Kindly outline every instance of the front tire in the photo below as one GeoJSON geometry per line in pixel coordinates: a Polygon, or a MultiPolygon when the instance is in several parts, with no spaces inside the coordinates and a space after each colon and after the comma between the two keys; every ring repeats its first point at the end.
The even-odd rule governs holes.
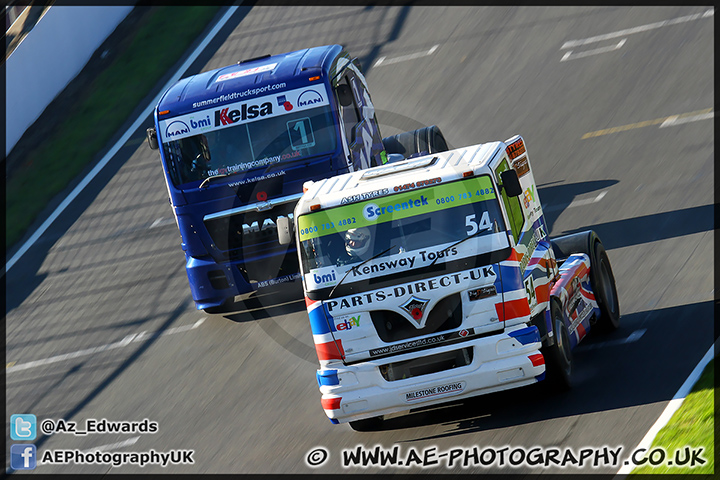
{"type": "Polygon", "coordinates": [[[546,380],[555,388],[561,390],[569,390],[572,386],[573,360],[568,329],[564,322],[561,308],[556,301],[551,301],[551,314],[554,337],[554,344],[543,349],[543,353],[546,363],[546,380]]]}

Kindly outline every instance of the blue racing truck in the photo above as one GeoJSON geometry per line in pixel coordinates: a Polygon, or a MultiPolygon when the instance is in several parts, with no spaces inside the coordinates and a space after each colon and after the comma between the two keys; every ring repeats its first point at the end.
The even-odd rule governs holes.
{"type": "Polygon", "coordinates": [[[159,149],[171,205],[180,232],[190,287],[197,308],[212,313],[225,311],[234,303],[235,297],[269,286],[295,280],[300,277],[295,244],[280,244],[278,226],[286,230],[292,227],[292,212],[303,191],[303,183],[388,163],[388,158],[399,159],[447,150],[446,142],[437,127],[433,126],[383,139],[380,134],[374,109],[359,61],[351,58],[341,45],[330,45],[276,55],[266,55],[181,79],[164,93],[154,111],[154,127],[147,130],[149,148],[159,149]]]}

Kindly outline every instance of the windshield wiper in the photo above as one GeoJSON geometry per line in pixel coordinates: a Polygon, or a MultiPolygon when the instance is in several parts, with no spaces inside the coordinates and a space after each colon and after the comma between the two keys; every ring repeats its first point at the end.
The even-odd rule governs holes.
{"type": "Polygon", "coordinates": [[[211,176],[210,176],[203,180],[203,181],[199,186],[198,188],[201,189],[205,188],[210,182],[213,179],[226,177],[233,174],[234,172],[232,173],[228,173],[211,176]]]}
{"type": "Polygon", "coordinates": [[[342,278],[332,289],[328,295],[328,299],[332,297],[333,294],[337,287],[341,285],[349,274],[352,271],[359,268],[369,262],[383,255],[389,251],[396,247],[396,245],[394,245],[379,253],[360,263],[359,265],[351,267],[345,274],[342,278]]]}
{"type": "Polygon", "coordinates": [[[434,265],[439,258],[444,257],[444,255],[440,255],[445,252],[451,249],[468,240],[477,236],[481,233],[483,233],[492,228],[486,228],[484,229],[479,229],[475,233],[464,238],[460,240],[445,248],[438,252],[436,258],[427,267],[434,265]]]}

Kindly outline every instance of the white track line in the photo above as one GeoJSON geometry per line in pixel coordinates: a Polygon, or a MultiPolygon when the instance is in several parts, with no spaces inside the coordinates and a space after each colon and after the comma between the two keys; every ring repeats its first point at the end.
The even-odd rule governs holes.
{"type": "Polygon", "coordinates": [[[669,118],[662,123],[659,128],[664,128],[683,124],[703,120],[710,119],[714,118],[714,111],[706,114],[692,116],[688,117],[684,117],[674,116],[669,118]]]}
{"type": "Polygon", "coordinates": [[[563,61],[572,60],[576,59],[609,52],[617,50],[621,48],[625,44],[627,39],[622,39],[619,43],[613,46],[603,47],[592,50],[587,51],[574,54],[572,50],[567,51],[564,55],[560,61],[563,62],[563,61]]]}
{"type": "Polygon", "coordinates": [[[96,451],[105,452],[109,452],[116,449],[132,445],[136,443],[140,439],[140,435],[136,437],[132,437],[126,440],[110,444],[94,447],[90,449],[84,451],[83,453],[90,453],[96,451]]]}
{"type": "MultiPolygon", "coordinates": [[[[682,385],[673,398],[668,404],[663,412],[638,445],[632,452],[643,448],[647,451],[660,430],[668,423],[672,416],[679,408],[690,391],[699,378],[707,364],[714,358],[716,345],[713,344],[682,385]]],[[[617,475],[626,476],[634,469],[634,465],[625,465],[618,471],[617,475]]]]}
{"type": "Polygon", "coordinates": [[[409,54],[389,59],[383,56],[378,59],[373,66],[374,67],[383,65],[387,65],[413,59],[420,58],[431,55],[439,48],[439,45],[435,45],[426,52],[420,52],[412,54],[409,54]]]}
{"type": "Polygon", "coordinates": [[[60,362],[84,356],[87,356],[115,349],[124,348],[132,343],[142,341],[143,339],[157,335],[164,336],[185,332],[199,327],[206,319],[202,318],[192,325],[187,325],[173,328],[160,332],[149,333],[144,331],[139,333],[129,335],[117,342],[87,349],[54,356],[47,358],[20,364],[15,364],[5,369],[7,375],[14,372],[60,362]]]}
{"type": "Polygon", "coordinates": [[[622,30],[607,34],[591,37],[584,39],[568,41],[560,48],[563,49],[571,48],[601,41],[608,40],[663,27],[692,21],[709,17],[714,15],[714,9],[709,9],[703,13],[685,16],[627,29],[622,30]]]}
{"type": "Polygon", "coordinates": [[[162,94],[174,83],[180,79],[182,74],[187,70],[209,43],[235,12],[239,6],[232,6],[202,41],[161,90],[161,91],[140,114],[136,120],[104,157],[100,161],[60,204],[6,264],[5,273],[9,271],[14,265],[40,237],[68,206],[90,182],[109,162],[119,150],[128,140],[133,132],[138,129],[157,104],[162,94]]]}

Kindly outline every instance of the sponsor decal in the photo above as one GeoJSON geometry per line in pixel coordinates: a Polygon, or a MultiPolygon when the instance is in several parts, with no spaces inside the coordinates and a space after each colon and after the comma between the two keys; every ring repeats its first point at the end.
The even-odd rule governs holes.
{"type": "Polygon", "coordinates": [[[224,81],[245,76],[261,73],[273,70],[277,65],[277,63],[273,63],[265,65],[227,74],[221,75],[217,78],[216,82],[224,81]]]}
{"type": "Polygon", "coordinates": [[[437,177],[431,179],[414,182],[394,187],[393,190],[395,192],[399,192],[411,189],[424,187],[443,182],[441,177],[437,177]]]}
{"type": "Polygon", "coordinates": [[[215,119],[215,126],[223,126],[259,117],[273,114],[272,105],[270,102],[265,102],[260,105],[243,103],[239,108],[231,110],[227,107],[214,111],[215,119]]]}
{"type": "MultiPolygon", "coordinates": [[[[174,140],[194,135],[200,132],[213,131],[263,119],[283,115],[292,112],[308,110],[323,105],[330,105],[325,95],[320,102],[306,103],[304,107],[298,106],[297,99],[308,88],[302,88],[270,94],[249,100],[242,100],[231,103],[225,102],[237,98],[242,98],[252,93],[258,93],[268,90],[277,90],[285,84],[275,84],[240,92],[236,92],[193,103],[193,108],[221,103],[226,103],[222,106],[187,114],[161,121],[159,127],[165,131],[175,121],[183,122],[187,130],[179,124],[174,126],[172,130],[175,134],[167,138],[174,140]],[[283,96],[283,101],[279,103],[283,96]]],[[[322,86],[317,86],[318,93],[324,91],[322,86]]]]}
{"type": "Polygon", "coordinates": [[[523,200],[525,207],[525,208],[529,208],[531,203],[529,202],[534,201],[534,197],[533,193],[529,187],[528,189],[526,189],[523,196],[523,200]]]}
{"type": "Polygon", "coordinates": [[[506,150],[511,161],[521,155],[526,152],[525,144],[521,138],[508,145],[506,150]]]}
{"type": "MultiPolygon", "coordinates": [[[[213,170],[208,170],[208,176],[222,175],[244,171],[255,168],[262,167],[274,164],[284,160],[298,157],[302,155],[298,150],[294,152],[255,160],[249,162],[226,166],[213,170]]],[[[257,177],[257,179],[272,178],[277,175],[270,174],[265,177],[257,177]]],[[[230,185],[235,186],[242,183],[237,182],[230,185]]],[[[257,181],[255,178],[248,181],[257,181]]],[[[280,174],[284,176],[284,171],[280,174]]]]}
{"type": "Polygon", "coordinates": [[[344,297],[336,300],[329,300],[324,303],[328,306],[328,311],[340,310],[367,306],[377,302],[382,302],[390,298],[402,299],[407,295],[420,295],[437,290],[454,287],[464,282],[484,279],[487,283],[494,282],[496,275],[492,266],[485,266],[474,269],[396,286],[390,289],[382,289],[344,297]]]}
{"type": "Polygon", "coordinates": [[[422,190],[422,194],[413,191],[403,192],[387,195],[386,188],[347,196],[341,200],[340,206],[301,215],[298,219],[298,229],[300,236],[300,242],[323,236],[343,232],[351,228],[358,228],[388,221],[399,220],[421,214],[439,212],[453,207],[467,205],[497,198],[491,180],[487,174],[454,182],[434,185],[430,188],[422,190]],[[355,203],[364,199],[374,199],[369,203],[355,203]],[[343,220],[349,218],[354,219],[351,225],[343,220]]]}
{"type": "Polygon", "coordinates": [[[376,273],[383,272],[387,270],[394,270],[399,268],[404,270],[413,268],[416,259],[415,255],[411,257],[405,257],[398,259],[378,262],[370,265],[358,266],[353,266],[351,269],[354,277],[376,273]]]}
{"type": "Polygon", "coordinates": [[[284,95],[280,95],[282,96],[277,97],[277,102],[278,106],[282,106],[286,111],[290,111],[294,108],[291,102],[287,101],[287,97],[284,95]]]}
{"type": "Polygon", "coordinates": [[[194,130],[199,129],[204,130],[209,129],[212,125],[212,123],[209,115],[204,118],[200,119],[196,121],[193,117],[190,117],[190,125],[194,130]]]}
{"type": "Polygon", "coordinates": [[[443,334],[422,338],[388,346],[369,350],[368,354],[372,357],[379,357],[416,350],[420,350],[443,343],[448,344],[460,342],[475,336],[475,330],[471,328],[447,334],[443,334]]]}
{"type": "Polygon", "coordinates": [[[526,155],[516,159],[512,163],[512,167],[517,171],[518,177],[522,177],[528,173],[530,169],[528,160],[526,155]]]}
{"type": "Polygon", "coordinates": [[[430,301],[429,299],[427,300],[419,298],[412,296],[409,300],[400,306],[404,310],[409,313],[413,320],[415,320],[415,324],[416,328],[421,328],[422,319],[425,311],[426,307],[430,301]]]}
{"type": "Polygon", "coordinates": [[[388,188],[381,189],[354,195],[342,198],[340,203],[342,205],[359,201],[366,200],[377,197],[386,195],[390,192],[388,188]]]}
{"type": "Polygon", "coordinates": [[[166,135],[169,139],[173,139],[175,137],[188,134],[190,130],[188,126],[185,122],[176,120],[167,125],[166,131],[166,135]]]}
{"type": "Polygon", "coordinates": [[[592,309],[592,305],[588,303],[585,307],[577,316],[570,326],[569,331],[570,334],[574,333],[580,323],[591,313],[592,309]]]}
{"type": "Polygon", "coordinates": [[[286,171],[282,170],[281,171],[275,172],[265,175],[263,175],[234,182],[228,184],[229,187],[234,187],[247,184],[269,179],[285,175],[286,171]]]}
{"type": "MultiPolygon", "coordinates": [[[[285,216],[283,215],[279,215],[278,215],[273,222],[273,218],[265,218],[262,222],[262,228],[259,221],[254,221],[249,225],[244,223],[242,226],[242,232],[243,236],[248,235],[263,233],[270,230],[275,232],[277,229],[276,223],[278,218],[285,216]]],[[[292,221],[293,219],[293,213],[288,213],[287,217],[292,221]]]]}
{"type": "Polygon", "coordinates": [[[496,287],[493,284],[488,286],[482,287],[477,289],[468,291],[469,299],[471,301],[476,301],[482,299],[491,297],[497,295],[496,287]]]}
{"type": "Polygon", "coordinates": [[[465,382],[462,381],[418,390],[406,393],[405,398],[405,402],[412,402],[442,395],[454,394],[462,392],[465,388],[465,382]]]}
{"type": "Polygon", "coordinates": [[[380,207],[373,203],[366,204],[363,208],[363,215],[366,220],[373,221],[383,215],[398,211],[421,207],[429,205],[428,200],[424,195],[420,195],[420,197],[415,199],[411,198],[401,203],[380,207]]]}
{"type": "Polygon", "coordinates": [[[306,106],[318,104],[322,104],[324,100],[321,94],[315,90],[309,89],[300,94],[297,101],[297,105],[301,107],[306,106]]]}
{"type": "Polygon", "coordinates": [[[210,99],[192,103],[192,108],[198,108],[223,102],[251,96],[268,91],[285,89],[286,85],[283,81],[281,83],[262,86],[263,87],[252,88],[239,92],[234,92],[226,94],[210,99]]]}
{"type": "Polygon", "coordinates": [[[297,280],[301,278],[301,273],[289,275],[285,276],[263,281],[257,283],[257,288],[263,288],[276,285],[285,283],[297,280]]]}
{"type": "Polygon", "coordinates": [[[335,328],[339,331],[350,330],[355,327],[360,327],[360,321],[361,315],[356,315],[358,316],[336,318],[335,321],[336,321],[335,328]]]}
{"type": "Polygon", "coordinates": [[[316,285],[326,286],[335,284],[337,282],[336,273],[334,269],[328,273],[319,275],[317,273],[313,273],[311,277],[316,285]]]}

